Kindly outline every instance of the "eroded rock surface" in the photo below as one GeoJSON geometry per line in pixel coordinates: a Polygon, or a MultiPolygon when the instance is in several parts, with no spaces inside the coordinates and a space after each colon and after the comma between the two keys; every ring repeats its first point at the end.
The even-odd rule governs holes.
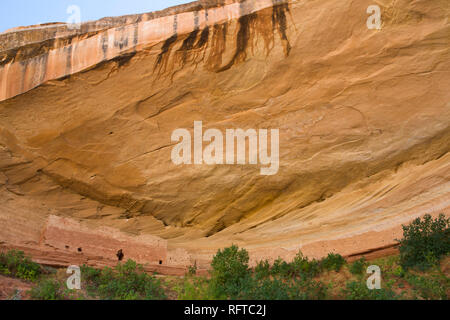
{"type": "MultiPolygon", "coordinates": [[[[449,213],[450,191],[450,90],[449,1],[428,1],[386,0],[376,2],[382,8],[382,30],[368,30],[366,9],[374,1],[202,1],[156,13],[108,19],[86,24],[75,32],[60,24],[14,31],[0,35],[0,156],[1,240],[4,246],[22,246],[37,254],[43,247],[64,250],[58,244],[41,242],[50,215],[78,220],[96,235],[96,228],[110,227],[123,237],[158,237],[168,248],[142,261],[157,264],[157,255],[166,251],[165,262],[184,267],[195,262],[205,266],[216,249],[235,243],[250,249],[253,261],[262,258],[293,257],[299,248],[312,257],[335,251],[347,255],[391,246],[401,233],[401,224],[427,213],[449,213]],[[177,128],[193,128],[194,121],[202,121],[207,128],[280,129],[280,168],[277,175],[261,176],[257,165],[173,165],[171,133],[177,128]]],[[[101,260],[102,252],[115,253],[104,236],[105,247],[92,248],[91,255],[101,260]]],[[[58,230],[54,229],[52,239],[58,240],[58,230]]],[[[74,237],[69,247],[78,247],[74,237]]],[[[69,231],[60,229],[61,239],[69,231]]]]}

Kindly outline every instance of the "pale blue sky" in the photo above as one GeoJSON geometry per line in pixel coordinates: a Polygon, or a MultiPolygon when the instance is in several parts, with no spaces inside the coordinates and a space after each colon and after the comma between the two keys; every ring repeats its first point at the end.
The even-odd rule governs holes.
{"type": "Polygon", "coordinates": [[[96,20],[103,17],[124,15],[127,14],[141,13],[159,10],[172,6],[193,1],[194,0],[2,0],[0,11],[0,32],[14,27],[32,25],[40,23],[53,22],[66,22],[70,16],[67,12],[67,8],[72,5],[77,5],[81,9],[81,21],[96,20]]]}

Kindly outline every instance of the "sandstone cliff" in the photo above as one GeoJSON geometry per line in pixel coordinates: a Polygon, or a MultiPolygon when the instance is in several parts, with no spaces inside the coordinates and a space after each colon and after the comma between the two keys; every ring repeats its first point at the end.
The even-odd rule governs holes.
{"type": "MultiPolygon", "coordinates": [[[[449,1],[441,0],[281,1],[277,0],[230,1],[201,1],[155,13],[105,19],[84,24],[78,31],[61,24],[28,28],[0,34],[0,199],[1,245],[26,248],[36,255],[56,250],[52,263],[57,263],[58,255],[76,256],[77,227],[82,234],[97,234],[102,244],[85,254],[85,259],[114,259],[115,243],[107,245],[107,234],[96,231],[101,227],[111,227],[125,243],[148,235],[160,240],[142,241],[142,246],[160,253],[162,265],[185,266],[194,261],[207,262],[214,250],[235,243],[249,248],[253,259],[291,257],[300,248],[312,257],[335,251],[349,255],[391,245],[400,236],[401,224],[426,213],[449,213],[450,191],[450,48],[449,1]],[[228,129],[277,128],[280,132],[280,168],[277,175],[261,176],[257,165],[219,165],[175,166],[171,160],[171,133],[178,128],[193,128],[194,121],[201,120],[206,128],[228,129]],[[366,25],[368,5],[380,5],[383,23],[381,30],[369,30],[366,25]],[[57,230],[60,224],[60,240],[54,231],[50,241],[43,236],[45,230],[57,230]],[[51,215],[73,219],[67,232],[62,222],[51,215]]],[[[140,260],[158,265],[159,255],[140,260]]],[[[137,260],[139,253],[129,253],[137,260]]]]}

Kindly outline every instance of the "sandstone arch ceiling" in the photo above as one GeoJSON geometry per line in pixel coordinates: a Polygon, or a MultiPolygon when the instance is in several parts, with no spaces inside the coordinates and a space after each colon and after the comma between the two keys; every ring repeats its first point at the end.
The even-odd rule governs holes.
{"type": "Polygon", "coordinates": [[[0,102],[1,195],[8,210],[25,215],[23,208],[36,210],[36,222],[50,213],[81,219],[90,224],[113,226],[128,232],[156,235],[170,240],[168,245],[205,253],[234,241],[252,248],[296,248],[304,244],[384,230],[427,212],[447,211],[449,196],[449,57],[447,13],[450,5],[444,1],[385,1],[380,4],[386,13],[382,32],[368,31],[365,25],[367,2],[347,3],[331,0],[322,2],[306,1],[253,1],[254,8],[246,2],[200,3],[149,16],[142,15],[109,21],[111,28],[90,25],[75,35],[60,31],[38,35],[31,33],[32,43],[24,43],[0,52],[2,97],[22,93],[0,102]],[[258,168],[250,166],[226,166],[176,167],[170,162],[171,132],[177,128],[192,128],[194,120],[202,120],[209,128],[280,128],[281,166],[278,176],[260,177],[258,168]],[[158,39],[143,43],[143,23],[161,22],[158,39]],[[219,10],[227,10],[231,19],[217,19],[219,10]],[[14,63],[24,69],[24,73],[11,73],[14,63]],[[84,41],[95,43],[92,47],[79,45],[84,41]]]}

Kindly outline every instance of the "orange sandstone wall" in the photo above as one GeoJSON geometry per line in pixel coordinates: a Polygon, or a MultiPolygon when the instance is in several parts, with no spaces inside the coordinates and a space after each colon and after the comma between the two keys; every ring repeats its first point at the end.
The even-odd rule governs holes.
{"type": "Polygon", "coordinates": [[[218,7],[164,16],[147,21],[143,21],[99,31],[82,39],[70,38],[66,40],[67,44],[56,48],[49,48],[47,52],[30,57],[26,56],[20,57],[14,49],[0,56],[0,101],[2,101],[28,91],[47,81],[64,77],[81,71],[105,61],[113,59],[127,53],[135,52],[163,41],[174,35],[187,33],[223,22],[245,16],[277,4],[286,3],[282,0],[248,0],[240,2],[234,2],[218,7]]]}

